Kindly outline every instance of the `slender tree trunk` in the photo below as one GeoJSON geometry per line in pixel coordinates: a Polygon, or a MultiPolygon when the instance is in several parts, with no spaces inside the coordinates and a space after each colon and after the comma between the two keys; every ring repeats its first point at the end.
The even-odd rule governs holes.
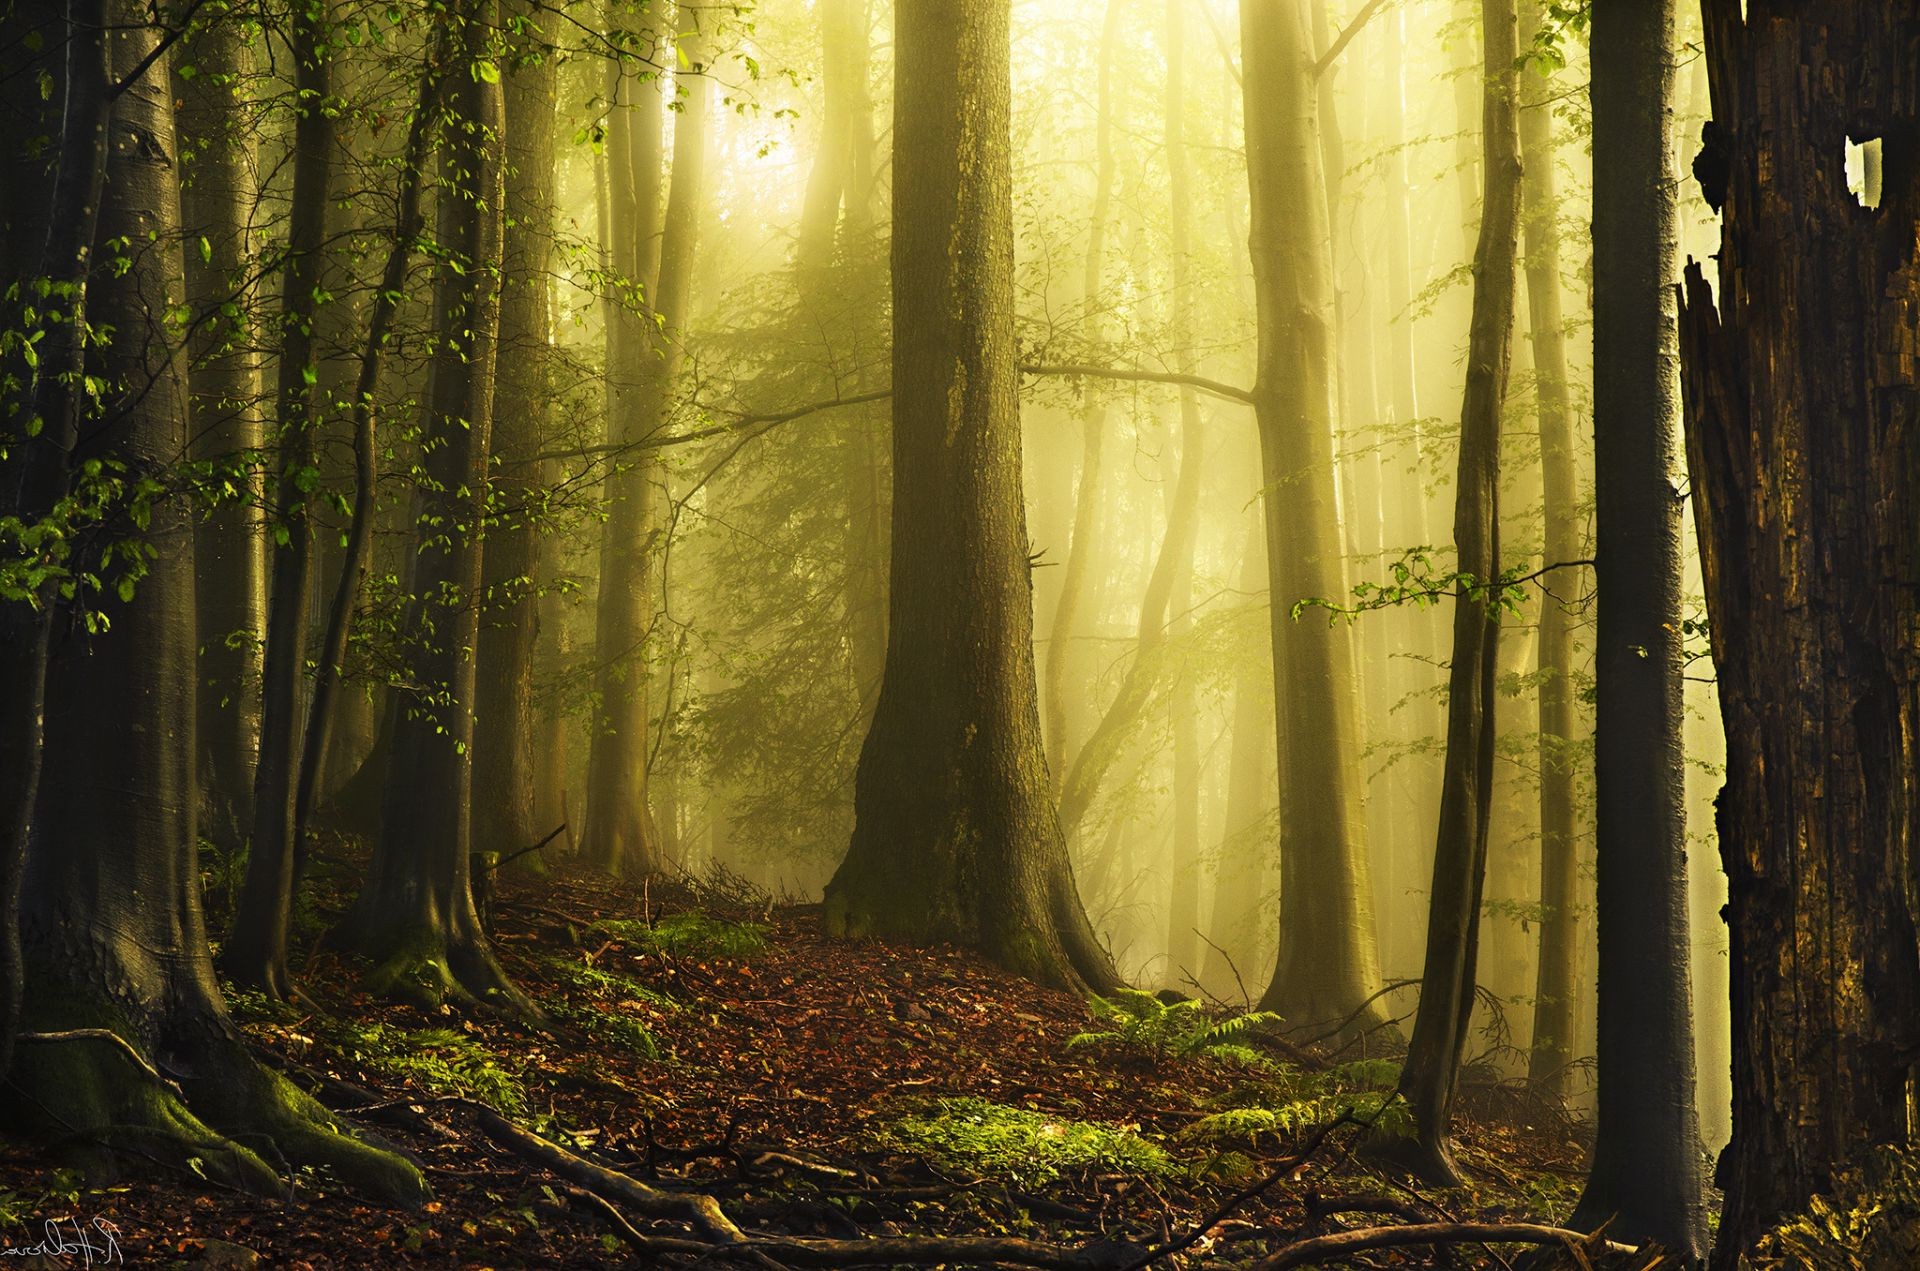
{"type": "MultiPolygon", "coordinates": [[[[1102,474],[1107,412],[1104,395],[1090,391],[1085,400],[1081,423],[1082,448],[1069,547],[1050,628],[1044,662],[1045,745],[1050,777],[1057,794],[1067,773],[1070,759],[1068,695],[1074,647],[1083,612],[1098,610],[1097,581],[1091,568],[1102,504],[1102,474]]],[[[1080,295],[1096,342],[1104,326],[1097,318],[1116,163],[1112,134],[1114,60],[1124,14],[1124,0],[1108,0],[1098,60],[1095,129],[1095,181],[1080,295]]]]}
{"type": "Polygon", "coordinates": [[[485,609],[480,636],[474,763],[474,849],[481,853],[509,853],[533,845],[550,827],[535,822],[536,732],[533,666],[541,629],[541,520],[548,481],[547,464],[536,459],[552,434],[551,405],[555,389],[549,359],[548,277],[553,241],[557,64],[549,43],[551,18],[532,0],[511,0],[520,28],[516,53],[532,59],[506,77],[506,224],[501,305],[501,356],[494,408],[494,505],[485,540],[485,609]]]}
{"type": "MultiPolygon", "coordinates": [[[[24,63],[0,62],[0,98],[18,125],[0,151],[0,176],[10,190],[40,192],[0,206],[0,267],[24,285],[17,303],[34,305],[42,313],[37,368],[11,350],[0,367],[1,409],[0,514],[30,526],[51,521],[70,486],[70,462],[80,429],[93,246],[108,158],[112,60],[105,43],[107,0],[44,1],[15,11],[20,30],[40,37],[14,46],[24,63]],[[57,143],[43,151],[24,143],[29,136],[53,136],[57,143]]],[[[52,628],[58,601],[55,578],[30,586],[30,598],[0,602],[0,1062],[0,1078],[9,1071],[21,1012],[24,976],[19,920],[27,847],[43,763],[46,687],[52,628]]],[[[28,326],[9,303],[5,320],[28,326]]]]}
{"type": "MultiPolygon", "coordinates": [[[[1564,1096],[1573,1055],[1579,878],[1575,807],[1577,773],[1575,687],[1572,680],[1574,623],[1568,604],[1583,582],[1577,570],[1556,570],[1545,577],[1537,641],[1541,919],[1529,1072],[1535,1086],[1551,1096],[1564,1096]]],[[[1581,556],[1572,412],[1564,337],[1553,121],[1548,104],[1552,83],[1535,68],[1526,73],[1523,89],[1530,100],[1519,112],[1524,167],[1522,188],[1525,268],[1543,482],[1544,554],[1547,565],[1581,556]]],[[[1540,0],[1521,0],[1520,45],[1529,47],[1540,24],[1540,0]]]]}
{"type": "MultiPolygon", "coordinates": [[[[1252,217],[1249,238],[1254,270],[1259,343],[1254,406],[1261,441],[1281,788],[1317,791],[1315,800],[1295,802],[1283,827],[1279,958],[1262,1003],[1301,1025],[1337,1021],[1357,1011],[1379,986],[1368,860],[1362,839],[1350,627],[1313,614],[1295,623],[1290,610],[1300,600],[1346,594],[1334,469],[1334,310],[1331,254],[1309,15],[1304,0],[1276,0],[1242,6],[1243,87],[1252,217]]],[[[1377,1003],[1355,1022],[1384,1019],[1377,1003]]]]}
{"type": "Polygon", "coordinates": [[[213,505],[196,527],[196,611],[201,644],[197,720],[206,821],[201,831],[226,850],[237,850],[251,826],[254,758],[259,740],[260,637],[265,618],[265,531],[259,512],[259,474],[251,455],[263,445],[260,406],[262,380],[251,315],[253,262],[247,232],[255,199],[251,135],[240,115],[254,60],[242,22],[212,20],[185,47],[193,75],[175,77],[183,152],[189,154],[181,197],[186,230],[201,249],[186,253],[187,295],[198,325],[190,353],[189,381],[194,419],[191,434],[194,458],[217,463],[235,488],[213,505]]]}
{"type": "MultiPolygon", "coordinates": [[[[1920,177],[1914,122],[1920,16],[1909,3],[1865,2],[1840,7],[1743,9],[1737,0],[1711,0],[1704,13],[1714,123],[1694,168],[1711,203],[1723,205],[1717,289],[1690,265],[1680,325],[1689,467],[1727,749],[1726,781],[1717,803],[1721,854],[1728,876],[1733,1032],[1733,1134],[1717,1173],[1727,1198],[1713,1253],[1714,1266],[1730,1268],[1761,1232],[1832,1184],[1837,1170],[1876,1143],[1909,1141],[1914,1057],[1920,1053],[1920,980],[1914,920],[1917,699],[1914,650],[1920,409],[1911,350],[1920,295],[1915,279],[1920,177]],[[1863,208],[1846,186],[1841,162],[1846,140],[1881,139],[1884,181],[1877,208],[1863,208]]],[[[1639,918],[1652,938],[1683,937],[1684,906],[1664,885],[1639,918]]],[[[1615,88],[1653,111],[1650,88],[1615,88]]],[[[1655,161],[1651,139],[1635,143],[1645,162],[1655,161]]]]}
{"type": "Polygon", "coordinates": [[[317,369],[313,335],[325,241],[328,179],[335,128],[322,104],[330,93],[332,17],[327,3],[296,7],[289,37],[296,95],[287,253],[283,274],[276,401],[277,451],[271,588],[264,654],[261,723],[250,851],[234,925],[222,953],[222,971],[239,985],[282,998],[290,990],[285,967],[286,925],[290,918],[296,845],[295,826],[312,557],[311,520],[316,475],[317,369]]]}
{"type": "MultiPolygon", "coordinates": [[[[649,726],[647,661],[655,554],[652,519],[658,462],[647,456],[620,459],[621,468],[609,478],[607,520],[602,533],[596,621],[594,694],[582,852],[587,862],[605,871],[644,875],[660,869],[658,838],[647,797],[649,726]]],[[[646,308],[632,295],[616,297],[608,312],[608,440],[622,447],[644,439],[659,417],[648,405],[655,346],[645,327],[660,299],[662,126],[663,102],[660,83],[641,81],[630,66],[610,65],[613,103],[608,142],[610,265],[614,275],[639,291],[646,308]]],[[[642,40],[657,40],[657,29],[642,40]]]]}
{"type": "Polygon", "coordinates": [[[825,891],[829,931],[968,943],[1017,971],[1048,982],[1105,991],[1118,981],[1085,916],[1049,792],[1032,657],[1032,605],[1021,482],[1013,309],[1009,0],[969,0],[951,7],[905,6],[896,14],[893,212],[893,548],[887,669],[856,777],[856,823],[849,852],[825,891]]]}
{"type": "MultiPolygon", "coordinates": [[[[184,495],[173,491],[136,506],[116,501],[106,528],[117,536],[136,534],[151,551],[147,572],[126,599],[112,591],[90,599],[108,619],[91,632],[71,614],[47,668],[43,775],[33,816],[22,918],[28,970],[24,1033],[3,1114],[12,1128],[104,1155],[128,1146],[142,1159],[200,1171],[228,1185],[276,1195],[284,1186],[262,1159],[264,1144],[289,1163],[325,1166],[378,1199],[419,1202],[427,1193],[416,1168],[344,1136],[316,1103],[255,1063],[225,1014],[212,968],[199,902],[195,823],[193,532],[184,495]],[[163,1084],[96,1039],[50,1039],[45,1033],[105,1027],[174,1080],[163,1084]]],[[[71,15],[110,35],[111,78],[126,85],[113,99],[112,128],[95,242],[137,246],[105,249],[87,289],[88,318],[118,338],[90,352],[85,367],[105,389],[78,442],[87,453],[147,474],[176,462],[187,446],[189,410],[177,325],[167,315],[184,290],[171,85],[162,31],[142,4],[119,0],[71,15]]],[[[68,99],[79,117],[97,108],[98,66],[85,67],[86,97],[68,99]]],[[[71,45],[80,63],[99,56],[100,45],[83,33],[71,45]]]]}
{"type": "Polygon", "coordinates": [[[416,495],[411,598],[403,627],[412,674],[424,690],[390,707],[391,737],[381,831],[355,907],[337,936],[374,962],[371,989],[431,1006],[451,997],[530,1014],[532,1007],[500,968],[478,918],[471,889],[471,778],[479,595],[483,579],[482,539],[499,323],[498,269],[503,249],[502,95],[498,84],[465,69],[489,54],[488,37],[499,21],[497,0],[463,0],[442,19],[452,25],[438,236],[449,252],[436,275],[434,302],[435,343],[426,411],[422,483],[416,495]]]}
{"type": "Polygon", "coordinates": [[[1457,1179],[1449,1142],[1452,1108],[1462,1051],[1474,1006],[1481,903],[1485,880],[1493,772],[1499,620],[1497,596],[1488,584],[1500,573],[1498,500],[1501,420],[1510,364],[1520,212],[1521,168],[1517,128],[1516,19],[1513,0],[1484,0],[1483,191],[1461,432],[1454,531],[1458,570],[1475,581],[1456,588],[1445,763],[1421,996],[1399,1090],[1415,1114],[1416,1136],[1395,1146],[1407,1165],[1433,1181],[1451,1183],[1457,1179]]]}

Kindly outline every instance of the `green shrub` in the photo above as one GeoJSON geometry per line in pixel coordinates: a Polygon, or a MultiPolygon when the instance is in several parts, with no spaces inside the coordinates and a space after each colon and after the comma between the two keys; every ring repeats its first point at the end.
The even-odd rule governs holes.
{"type": "Polygon", "coordinates": [[[934,1157],[954,1167],[1008,1178],[1023,1184],[1046,1183],[1068,1170],[1090,1169],[1148,1177],[1172,1177],[1184,1172],[1162,1148],[1140,1137],[1134,1129],[1077,1121],[970,1097],[932,1100],[903,1115],[880,1133],[889,1146],[934,1157]]]}
{"type": "Polygon", "coordinates": [[[1227,1106],[1183,1128],[1177,1137],[1183,1142],[1213,1145],[1253,1145],[1261,1139],[1292,1137],[1347,1114],[1392,1133],[1406,1133],[1412,1128],[1409,1109],[1395,1094],[1401,1066],[1390,1060],[1363,1060],[1312,1073],[1287,1065],[1271,1066],[1269,1079],[1235,1088],[1219,1101],[1227,1106]]]}
{"type": "Polygon", "coordinates": [[[1087,1002],[1090,1014],[1101,1027],[1078,1033],[1067,1041],[1068,1050],[1089,1049],[1141,1056],[1159,1063],[1170,1059],[1203,1056],[1253,1067],[1265,1065],[1266,1059],[1243,1042],[1256,1028],[1281,1021],[1273,1012],[1255,1011],[1216,1020],[1210,1017],[1198,1001],[1187,999],[1164,1003],[1157,995],[1123,987],[1107,997],[1092,995],[1087,1002]]]}
{"type": "Polygon", "coordinates": [[[430,1094],[458,1096],[485,1103],[506,1115],[519,1114],[526,1106],[526,1093],[518,1077],[500,1064],[489,1049],[465,1034],[444,1028],[410,1030],[379,1022],[340,1022],[331,1032],[330,1039],[348,1059],[370,1071],[404,1081],[430,1094]]]}

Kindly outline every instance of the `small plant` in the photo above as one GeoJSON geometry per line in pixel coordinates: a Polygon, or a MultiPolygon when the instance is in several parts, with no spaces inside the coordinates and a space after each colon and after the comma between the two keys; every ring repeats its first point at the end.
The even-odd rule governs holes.
{"type": "Polygon", "coordinates": [[[1090,1169],[1148,1177],[1172,1177],[1184,1172],[1162,1148],[1140,1137],[1134,1128],[1081,1122],[970,1097],[935,1099],[893,1122],[880,1135],[890,1146],[933,1156],[954,1167],[1007,1178],[1026,1185],[1050,1182],[1067,1170],[1090,1169]]]}
{"type": "Polygon", "coordinates": [[[1409,1133],[1412,1121],[1406,1105],[1394,1092],[1399,1080],[1399,1064],[1386,1060],[1363,1060],[1312,1073],[1288,1066],[1275,1066],[1269,1080],[1236,1088],[1225,1096],[1226,1108],[1186,1126],[1177,1137],[1185,1143],[1252,1146],[1264,1138],[1288,1138],[1347,1114],[1389,1133],[1409,1133]]]}
{"type": "Polygon", "coordinates": [[[1759,1271],[1806,1267],[1831,1268],[1837,1271],[1867,1271],[1872,1268],[1920,1265],[1920,1152],[1908,1146],[1875,1148],[1862,1165],[1838,1171],[1831,1193],[1810,1198],[1807,1207],[1766,1233],[1742,1263],[1759,1271]]]}
{"type": "Polygon", "coordinates": [[[517,1075],[502,1066],[488,1049],[466,1034],[443,1028],[409,1030],[382,1023],[342,1022],[331,1040],[353,1061],[372,1071],[407,1082],[430,1094],[459,1096],[487,1104],[506,1115],[516,1115],[526,1108],[526,1093],[517,1075]]]}
{"type": "Polygon", "coordinates": [[[664,916],[651,922],[631,919],[603,919],[595,927],[640,950],[688,958],[747,958],[763,952],[767,944],[768,928],[760,924],[731,922],[694,910],[664,916]]]}
{"type": "Polygon", "coordinates": [[[1080,1032],[1068,1040],[1067,1049],[1093,1049],[1142,1055],[1159,1064],[1171,1059],[1203,1056],[1253,1067],[1262,1066],[1267,1060],[1243,1041],[1260,1026],[1280,1023],[1280,1015],[1258,1010],[1215,1020],[1209,1017],[1199,1002],[1187,998],[1166,1003],[1154,994],[1123,987],[1109,996],[1091,995],[1088,1005],[1094,1021],[1106,1027],[1080,1032]]]}
{"type": "Polygon", "coordinates": [[[669,997],[617,972],[565,956],[549,955],[541,959],[542,965],[567,987],[599,997],[619,1001],[634,1001],[665,1011],[680,1009],[678,1004],[669,997]]]}

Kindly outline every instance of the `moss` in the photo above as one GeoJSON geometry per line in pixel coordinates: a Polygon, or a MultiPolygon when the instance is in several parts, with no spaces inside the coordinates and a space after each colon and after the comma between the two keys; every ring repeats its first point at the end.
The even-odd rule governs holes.
{"type": "Polygon", "coordinates": [[[1087,1168],[1146,1177],[1178,1177],[1185,1172],[1162,1148],[1140,1137],[1133,1129],[1073,1120],[969,1097],[936,1100],[918,1105],[881,1131],[879,1138],[890,1147],[932,1155],[953,1166],[1029,1184],[1049,1182],[1066,1171],[1087,1168]]]}
{"type": "Polygon", "coordinates": [[[444,1028],[411,1030],[377,1022],[340,1022],[324,1030],[327,1041],[362,1067],[405,1082],[429,1094],[457,1096],[485,1103],[506,1115],[516,1115],[526,1110],[526,1091],[517,1073],[504,1066],[492,1052],[469,1035],[444,1028]]]}
{"type": "Polygon", "coordinates": [[[747,958],[763,952],[767,943],[768,929],[760,924],[732,922],[692,910],[665,916],[652,922],[622,919],[601,920],[594,926],[637,949],[691,958],[747,958]]]}

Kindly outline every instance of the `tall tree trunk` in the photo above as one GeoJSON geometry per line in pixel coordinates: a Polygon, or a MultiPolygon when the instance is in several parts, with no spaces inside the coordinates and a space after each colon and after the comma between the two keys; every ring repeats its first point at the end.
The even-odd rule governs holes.
{"type": "Polygon", "coordinates": [[[541,521],[548,480],[547,464],[536,458],[552,433],[551,404],[555,389],[549,355],[551,332],[548,292],[555,198],[556,51],[549,47],[551,17],[531,0],[511,0],[519,28],[512,57],[520,63],[506,76],[506,215],[501,306],[500,362],[494,407],[494,511],[485,538],[485,608],[480,636],[474,760],[474,849],[481,853],[510,853],[532,845],[553,826],[535,822],[536,730],[534,667],[541,626],[541,521]]]}
{"type": "Polygon", "coordinates": [[[327,191],[335,128],[323,104],[330,93],[332,14],[325,2],[295,8],[289,38],[296,98],[286,264],[283,272],[276,399],[277,440],[271,588],[264,654],[261,723],[250,851],[235,922],[222,953],[222,971],[237,984],[281,998],[288,992],[284,953],[293,889],[297,793],[312,558],[311,522],[316,474],[317,376],[314,329],[326,232],[327,191]]]}
{"type": "MultiPolygon", "coordinates": [[[[73,612],[48,667],[43,772],[32,824],[22,922],[28,969],[25,1023],[4,1115],[13,1128],[104,1153],[129,1146],[144,1160],[197,1169],[226,1184],[277,1195],[284,1187],[258,1153],[264,1143],[290,1163],[328,1166],[356,1187],[385,1200],[423,1201],[425,1186],[415,1167],[344,1136],[316,1103],[255,1063],[225,1013],[210,961],[200,906],[195,854],[193,533],[184,496],[175,492],[115,501],[106,529],[115,536],[137,534],[153,553],[130,598],[110,593],[93,599],[108,620],[89,632],[73,612]],[[118,1046],[55,1033],[109,1028],[149,1062],[137,1067],[118,1046]],[[171,1074],[166,1084],[148,1075],[153,1067],[171,1074]]],[[[130,253],[105,248],[87,294],[89,320],[118,337],[87,357],[87,371],[107,388],[79,440],[87,453],[147,475],[176,462],[188,444],[188,402],[177,325],[167,316],[184,291],[171,85],[163,34],[142,4],[120,0],[72,16],[110,33],[111,73],[126,86],[113,99],[111,135],[95,242],[138,244],[130,253]]],[[[71,42],[80,62],[99,55],[99,45],[85,35],[71,42]]]]}
{"type": "MultiPolygon", "coordinates": [[[[659,870],[659,843],[647,796],[649,729],[647,661],[655,554],[652,519],[658,463],[646,453],[623,455],[607,486],[607,520],[602,532],[594,653],[594,690],[582,854],[589,863],[605,871],[642,875],[659,870]]],[[[654,370],[647,363],[655,348],[646,328],[652,309],[658,307],[662,222],[661,199],[663,97],[660,82],[641,79],[630,65],[610,64],[612,110],[608,138],[610,269],[639,295],[616,296],[608,307],[608,440],[622,448],[643,441],[657,420],[646,396],[654,370]]],[[[643,57],[658,47],[658,29],[638,34],[621,18],[643,57]]],[[[622,7],[626,0],[610,0],[610,8],[622,7]]]]}
{"type": "MultiPolygon", "coordinates": [[[[1553,1097],[1565,1094],[1573,1054],[1579,877],[1575,806],[1578,760],[1575,750],[1574,621],[1567,604],[1582,582],[1577,570],[1555,570],[1544,577],[1537,655],[1541,912],[1529,1073],[1534,1086],[1553,1097]]],[[[1525,76],[1524,91],[1532,99],[1520,111],[1520,136],[1524,160],[1522,189],[1525,269],[1543,483],[1544,557],[1547,564],[1576,559],[1581,547],[1573,426],[1564,335],[1553,122],[1548,103],[1552,83],[1534,66],[1525,76]]],[[[1530,48],[1541,21],[1541,0],[1521,0],[1520,42],[1530,48]]]]}
{"type": "MultiPolygon", "coordinates": [[[[1337,1021],[1356,1011],[1377,990],[1379,977],[1368,862],[1363,844],[1350,626],[1312,616],[1293,622],[1292,605],[1307,598],[1343,596],[1346,591],[1333,460],[1333,369],[1335,341],[1331,249],[1314,74],[1315,54],[1305,0],[1278,0],[1242,6],[1243,92],[1252,216],[1249,237],[1255,280],[1259,346],[1254,408],[1261,441],[1281,788],[1317,791],[1312,801],[1296,801],[1283,828],[1279,961],[1261,1003],[1301,1025],[1337,1021]]],[[[1377,1021],[1385,1016],[1377,1004],[1360,1013],[1377,1021]]]]}
{"type": "MultiPolygon", "coordinates": [[[[81,425],[92,254],[108,157],[112,59],[106,47],[107,0],[43,1],[15,12],[20,30],[40,37],[19,42],[0,66],[0,99],[17,125],[0,151],[0,176],[9,190],[34,192],[0,206],[0,268],[22,284],[22,294],[6,306],[5,318],[24,339],[31,328],[14,306],[31,304],[41,312],[36,366],[27,361],[24,344],[9,347],[0,368],[0,412],[0,514],[28,526],[57,524],[57,508],[70,489],[71,459],[81,425]],[[42,150],[27,139],[54,136],[58,143],[42,150]]],[[[25,984],[19,924],[23,873],[42,767],[47,673],[62,551],[56,547],[40,559],[54,568],[44,580],[21,579],[28,596],[0,602],[0,1065],[0,1078],[9,1072],[25,984]]],[[[9,575],[17,562],[0,560],[9,575]]]]}
{"type": "Polygon", "coordinates": [[[1021,477],[1013,313],[1009,0],[969,0],[951,7],[905,6],[896,15],[892,276],[894,496],[888,654],[882,689],[858,765],[853,840],[825,895],[829,931],[970,943],[1006,966],[1048,982],[1105,991],[1118,981],[1083,912],[1050,794],[1042,744],[1032,654],[1032,605],[1021,477]]]}
{"type": "Polygon", "coordinates": [[[1498,501],[1501,418],[1509,373],[1519,231],[1521,168],[1517,127],[1516,18],[1513,0],[1484,0],[1483,189],[1458,467],[1454,532],[1458,571],[1471,577],[1456,588],[1445,763],[1420,1002],[1399,1089],[1415,1117],[1416,1135],[1397,1146],[1406,1164],[1428,1179],[1451,1184],[1457,1177],[1449,1143],[1452,1109],[1462,1051],[1474,1006],[1481,903],[1485,879],[1493,781],[1499,604],[1490,582],[1500,573],[1498,501]]]}
{"type": "MultiPolygon", "coordinates": [[[[1072,528],[1058,596],[1049,629],[1044,665],[1045,744],[1048,769],[1056,794],[1064,781],[1073,752],[1067,743],[1070,724],[1068,689],[1075,643],[1083,612],[1098,609],[1097,581],[1091,567],[1102,505],[1103,444],[1108,423],[1105,396],[1089,391],[1083,406],[1081,424],[1082,446],[1072,528]]],[[[1081,300],[1096,341],[1103,326],[1097,320],[1116,163],[1112,134],[1114,60],[1124,14],[1124,0],[1108,0],[1098,60],[1095,129],[1095,183],[1082,276],[1081,300]]]]}
{"type": "MultiPolygon", "coordinates": [[[[1920,172],[1914,124],[1920,15],[1906,2],[1801,9],[1713,0],[1704,7],[1714,124],[1693,170],[1722,216],[1717,296],[1698,266],[1688,267],[1681,335],[1689,467],[1727,749],[1727,782],[1717,802],[1721,855],[1728,875],[1733,1019],[1733,1134],[1717,1175],[1728,1196],[1712,1258],[1729,1268],[1759,1233],[1832,1183],[1836,1170],[1877,1142],[1907,1141],[1920,1014],[1914,909],[1916,718],[1913,579],[1920,573],[1916,487],[1920,407],[1911,352],[1920,300],[1915,278],[1920,172]],[[1881,139],[1884,183],[1878,208],[1863,208],[1846,186],[1842,158],[1846,140],[1881,139]]],[[[1639,916],[1648,939],[1684,938],[1682,903],[1663,888],[1639,916]]],[[[1655,162],[1652,137],[1637,143],[1636,162],[1655,162]]],[[[1651,89],[1616,88],[1649,105],[1651,89]]]]}
{"type": "Polygon", "coordinates": [[[240,111],[252,74],[252,53],[244,23],[232,17],[204,19],[182,55],[194,73],[175,76],[183,154],[188,156],[181,196],[186,233],[201,247],[186,254],[187,299],[198,324],[189,350],[193,456],[218,464],[230,484],[196,527],[195,603],[201,645],[197,716],[206,835],[228,851],[238,850],[252,824],[254,757],[259,740],[260,638],[265,619],[265,535],[259,512],[259,474],[251,456],[264,441],[260,413],[262,379],[251,315],[253,263],[247,230],[254,211],[253,145],[240,111]]]}
{"type": "Polygon", "coordinates": [[[502,89],[470,68],[493,53],[488,39],[499,20],[497,0],[465,0],[450,9],[450,79],[443,134],[438,236],[449,252],[436,274],[433,304],[435,337],[424,429],[423,478],[414,502],[415,536],[408,607],[402,627],[411,671],[422,691],[389,707],[390,746],[381,830],[358,899],[337,938],[374,962],[370,988],[430,1006],[449,998],[484,1002],[525,1014],[533,1008],[498,966],[474,905],[471,887],[471,778],[479,598],[483,579],[482,539],[499,321],[497,274],[503,248],[502,89]]]}

